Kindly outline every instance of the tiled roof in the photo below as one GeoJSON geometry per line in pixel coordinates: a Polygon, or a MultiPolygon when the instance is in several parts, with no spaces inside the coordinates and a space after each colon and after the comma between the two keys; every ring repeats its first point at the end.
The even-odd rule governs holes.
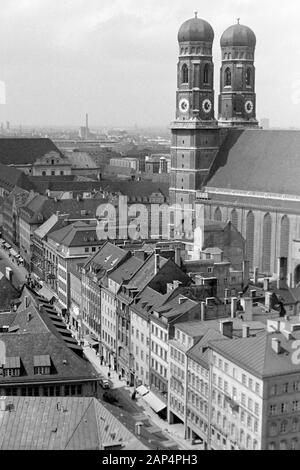
{"type": "Polygon", "coordinates": [[[52,233],[47,237],[57,243],[67,247],[97,245],[104,242],[98,239],[96,229],[96,223],[90,225],[82,221],[80,221],[66,226],[52,233]]]}
{"type": "Polygon", "coordinates": [[[260,191],[264,193],[275,193],[295,195],[300,195],[299,183],[300,175],[299,159],[300,155],[300,131],[276,130],[229,130],[227,135],[217,155],[206,183],[206,187],[233,189],[238,189],[246,191],[260,191]]]}
{"type": "Polygon", "coordinates": [[[110,278],[119,284],[121,284],[125,281],[130,279],[135,273],[143,264],[143,262],[138,258],[134,256],[133,256],[128,259],[122,263],[110,274],[109,275],[110,278]]]}
{"type": "Polygon", "coordinates": [[[7,191],[12,191],[16,185],[17,186],[23,189],[29,190],[33,188],[33,186],[26,175],[21,171],[15,168],[4,165],[0,163],[0,187],[4,187],[7,191]]]}
{"type": "Polygon", "coordinates": [[[95,398],[75,397],[6,397],[5,406],[13,405],[13,412],[8,411],[0,412],[0,450],[103,450],[103,445],[122,445],[123,450],[146,450],[145,446],[95,398]]]}
{"type": "Polygon", "coordinates": [[[202,335],[199,341],[187,352],[187,356],[191,359],[201,364],[205,367],[208,367],[209,363],[209,352],[208,347],[211,340],[221,339],[221,333],[216,330],[208,328],[203,325],[202,334],[198,329],[199,335],[202,335]]]}
{"type": "Polygon", "coordinates": [[[0,138],[0,163],[6,165],[25,165],[34,163],[38,158],[43,156],[47,153],[53,151],[60,153],[60,152],[53,142],[47,138],[0,138]]]}
{"type": "Polygon", "coordinates": [[[103,276],[106,272],[111,270],[116,267],[123,261],[129,257],[128,253],[124,250],[109,242],[106,242],[97,253],[89,258],[86,262],[84,267],[87,271],[91,268],[96,274],[99,278],[103,276]]]}
{"type": "Polygon", "coordinates": [[[254,375],[260,378],[286,374],[294,372],[300,372],[300,366],[291,359],[295,351],[292,346],[295,340],[300,340],[300,331],[292,333],[293,339],[289,341],[280,333],[273,333],[261,332],[248,338],[230,339],[219,341],[213,341],[210,343],[213,350],[218,352],[228,359],[231,360],[241,367],[247,370],[254,375]],[[278,339],[281,343],[281,351],[278,355],[272,348],[272,338],[278,339]]]}
{"type": "Polygon", "coordinates": [[[49,303],[41,298],[30,289],[25,286],[22,293],[21,302],[13,320],[10,324],[10,329],[14,329],[14,332],[0,334],[0,339],[6,344],[6,353],[8,357],[20,357],[21,359],[23,373],[20,378],[16,377],[5,377],[1,378],[1,384],[33,381],[41,381],[41,376],[34,375],[34,357],[49,355],[52,362],[53,373],[42,377],[42,381],[52,381],[64,379],[86,379],[95,380],[97,377],[97,373],[89,362],[83,358],[82,350],[77,343],[72,337],[64,322],[58,316],[49,303]]]}

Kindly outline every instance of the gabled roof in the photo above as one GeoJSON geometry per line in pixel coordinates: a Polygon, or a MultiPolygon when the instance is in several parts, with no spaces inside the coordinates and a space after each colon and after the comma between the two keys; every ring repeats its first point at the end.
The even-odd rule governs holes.
{"type": "Polygon", "coordinates": [[[87,271],[91,268],[95,273],[98,277],[102,277],[106,272],[111,270],[117,267],[123,261],[129,257],[128,252],[122,249],[110,242],[106,242],[99,250],[96,254],[91,256],[84,265],[84,269],[87,271]]]}
{"type": "Polygon", "coordinates": [[[61,153],[52,141],[47,138],[0,138],[0,163],[6,165],[24,165],[33,163],[40,157],[51,151],[61,153]]]}
{"type": "Polygon", "coordinates": [[[82,350],[79,346],[62,320],[53,309],[51,305],[28,287],[24,287],[21,298],[21,302],[15,315],[13,320],[10,324],[10,328],[13,332],[0,334],[0,340],[5,343],[7,357],[20,357],[22,369],[21,377],[1,377],[1,383],[5,384],[23,382],[49,382],[57,380],[97,380],[97,374],[93,367],[83,356],[82,350]],[[40,376],[34,374],[34,368],[35,356],[43,356],[49,355],[51,359],[52,374],[40,376]]]}
{"type": "Polygon", "coordinates": [[[109,278],[121,285],[124,281],[129,280],[137,271],[143,264],[143,261],[138,258],[134,256],[131,256],[130,258],[126,260],[122,263],[110,274],[109,273],[109,278]]]}
{"type": "Polygon", "coordinates": [[[1,412],[0,427],[0,450],[103,450],[104,445],[121,445],[123,450],[146,450],[145,446],[116,418],[96,398],[82,397],[6,397],[5,406],[13,406],[13,412],[7,411],[1,412]]]}
{"type": "Polygon", "coordinates": [[[276,193],[294,195],[300,195],[299,181],[300,177],[300,168],[299,164],[300,154],[300,131],[276,130],[236,130],[230,129],[217,155],[206,183],[207,188],[220,188],[248,191],[256,191],[266,193],[276,193]]]}

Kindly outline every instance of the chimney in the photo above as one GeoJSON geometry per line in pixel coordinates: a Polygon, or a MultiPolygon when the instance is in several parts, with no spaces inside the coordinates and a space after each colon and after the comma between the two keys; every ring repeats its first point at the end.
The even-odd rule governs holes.
{"type": "Polygon", "coordinates": [[[228,338],[232,339],[233,335],[233,322],[231,321],[226,320],[220,322],[220,333],[224,336],[228,338]]]}
{"type": "Polygon", "coordinates": [[[249,283],[250,277],[249,273],[250,269],[250,265],[249,261],[244,261],[243,264],[243,278],[244,286],[247,286],[249,283]]]}
{"type": "Polygon", "coordinates": [[[176,247],[175,250],[175,262],[180,268],[181,264],[181,251],[179,247],[176,247]]]}
{"type": "Polygon", "coordinates": [[[258,269],[256,266],[254,269],[254,279],[253,281],[256,286],[258,282],[258,269]]]}
{"type": "Polygon", "coordinates": [[[187,298],[183,296],[179,296],[178,301],[180,306],[181,305],[187,300],[187,298]]]}
{"type": "Polygon", "coordinates": [[[264,278],[264,290],[265,292],[269,290],[270,279],[268,278],[264,278]]]}
{"type": "Polygon", "coordinates": [[[270,312],[272,308],[272,294],[273,296],[272,292],[265,292],[265,306],[267,311],[270,312]]]}
{"type": "Polygon", "coordinates": [[[206,319],[206,304],[205,302],[201,302],[201,307],[200,305],[201,311],[201,321],[205,321],[206,319]]]}
{"type": "Polygon", "coordinates": [[[273,350],[276,354],[280,354],[281,350],[281,343],[279,339],[277,338],[272,338],[272,348],[273,350]]]}
{"type": "Polygon", "coordinates": [[[245,338],[249,338],[250,336],[250,327],[247,325],[243,325],[242,330],[242,337],[245,338]]]}
{"type": "Polygon", "coordinates": [[[244,301],[244,309],[245,313],[244,318],[245,321],[252,321],[253,319],[253,302],[252,298],[245,298],[244,301]]]}
{"type": "Polygon", "coordinates": [[[173,283],[167,283],[167,293],[169,293],[173,291],[174,289],[173,283]]]}
{"type": "Polygon", "coordinates": [[[174,289],[176,289],[181,285],[183,284],[179,281],[178,280],[174,280],[173,283],[174,289]]]}
{"type": "Polygon", "coordinates": [[[237,300],[239,300],[235,297],[234,297],[232,298],[231,299],[231,317],[233,320],[236,316],[237,308],[237,300]]]}

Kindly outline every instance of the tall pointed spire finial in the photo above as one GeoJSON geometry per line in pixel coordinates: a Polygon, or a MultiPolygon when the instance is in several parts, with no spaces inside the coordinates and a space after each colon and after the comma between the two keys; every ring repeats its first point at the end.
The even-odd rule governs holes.
{"type": "Polygon", "coordinates": [[[237,18],[237,24],[240,24],[240,18],[237,18]]]}
{"type": "Polygon", "coordinates": [[[195,18],[197,18],[198,12],[199,11],[195,11],[194,14],[195,14],[195,18]]]}

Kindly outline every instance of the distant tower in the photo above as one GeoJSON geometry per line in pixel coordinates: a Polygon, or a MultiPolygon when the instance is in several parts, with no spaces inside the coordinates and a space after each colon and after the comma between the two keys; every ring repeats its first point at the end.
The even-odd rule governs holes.
{"type": "Polygon", "coordinates": [[[254,63],[254,59],[256,43],[256,37],[253,31],[249,27],[239,24],[239,18],[237,24],[229,27],[223,34],[221,38],[222,64],[220,78],[219,115],[218,117],[220,126],[255,127],[259,126],[256,117],[255,71],[254,63]]]}
{"type": "Polygon", "coordinates": [[[177,204],[181,205],[194,203],[196,198],[196,191],[202,188],[210,167],[218,150],[218,129],[214,114],[214,69],[212,57],[212,49],[214,37],[214,31],[208,22],[197,17],[195,12],[195,17],[184,22],[178,32],[179,52],[179,57],[177,73],[176,119],[171,125],[172,135],[170,200],[171,204],[177,204]]]}
{"type": "Polygon", "coordinates": [[[88,134],[89,126],[89,117],[87,113],[86,116],[86,130],[88,134]]]}

